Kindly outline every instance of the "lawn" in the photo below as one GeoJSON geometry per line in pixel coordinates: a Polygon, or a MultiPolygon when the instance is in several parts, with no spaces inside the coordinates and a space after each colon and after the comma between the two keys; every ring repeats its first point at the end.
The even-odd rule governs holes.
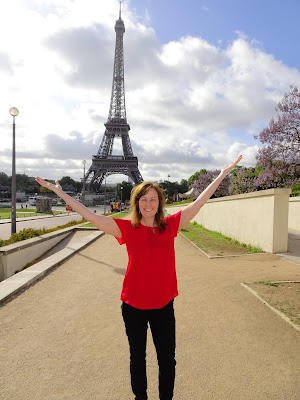
{"type": "Polygon", "coordinates": [[[181,233],[207,254],[210,256],[220,256],[237,255],[259,253],[264,252],[258,247],[254,247],[241,243],[236,240],[232,239],[214,231],[209,231],[202,226],[194,222],[188,224],[185,228],[181,230],[181,233]]]}
{"type": "MultiPolygon", "coordinates": [[[[108,214],[106,215],[112,216],[112,218],[117,219],[122,218],[128,215],[130,213],[127,211],[123,211],[125,212],[121,212],[113,214],[108,214]]],[[[91,227],[95,227],[94,225],[90,223],[85,223],[87,224],[82,225],[82,227],[87,228],[91,227]]]]}
{"type": "MultiPolygon", "coordinates": [[[[50,214],[38,213],[37,214],[36,209],[17,209],[16,212],[16,217],[19,218],[30,217],[35,216],[48,215],[50,214]]],[[[0,208],[0,219],[10,219],[11,217],[11,209],[9,208],[0,208]]],[[[55,211],[56,215],[57,214],[65,213],[63,211],[55,211]]]]}

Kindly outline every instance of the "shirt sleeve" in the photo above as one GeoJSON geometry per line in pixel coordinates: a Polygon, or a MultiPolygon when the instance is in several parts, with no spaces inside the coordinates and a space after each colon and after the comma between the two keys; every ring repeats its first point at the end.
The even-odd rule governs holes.
{"type": "Polygon", "coordinates": [[[178,212],[172,215],[165,218],[166,222],[166,223],[170,225],[171,231],[174,237],[176,237],[178,232],[179,225],[181,217],[181,211],[178,212]]]}
{"type": "Polygon", "coordinates": [[[127,243],[127,238],[128,240],[129,233],[131,226],[131,222],[130,220],[116,219],[115,220],[122,234],[122,238],[116,238],[120,245],[127,243]]]}

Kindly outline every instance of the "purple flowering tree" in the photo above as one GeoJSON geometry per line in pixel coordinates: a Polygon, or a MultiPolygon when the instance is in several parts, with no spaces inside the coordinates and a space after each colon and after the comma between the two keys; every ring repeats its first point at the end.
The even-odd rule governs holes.
{"type": "MultiPolygon", "coordinates": [[[[196,191],[196,195],[198,195],[220,174],[220,170],[215,170],[211,171],[208,171],[205,173],[200,174],[198,177],[190,187],[195,189],[196,191]]],[[[212,198],[215,197],[220,197],[227,196],[229,193],[229,179],[227,175],[216,191],[212,196],[212,198]]]]}
{"type": "Polygon", "coordinates": [[[272,118],[268,127],[262,130],[259,135],[254,138],[259,139],[265,146],[258,151],[257,158],[258,164],[262,166],[262,172],[258,177],[255,184],[261,188],[288,187],[293,187],[300,179],[300,92],[297,87],[291,86],[289,91],[285,94],[283,98],[277,105],[276,110],[279,113],[277,119],[272,118]]]}
{"type": "Polygon", "coordinates": [[[258,189],[255,183],[259,174],[259,167],[252,167],[246,168],[248,167],[237,166],[231,171],[230,176],[229,193],[232,195],[257,191],[258,189]]]}

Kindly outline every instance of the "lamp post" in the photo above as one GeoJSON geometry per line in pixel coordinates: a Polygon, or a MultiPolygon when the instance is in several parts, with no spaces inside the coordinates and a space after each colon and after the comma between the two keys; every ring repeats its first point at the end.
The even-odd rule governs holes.
{"type": "Polygon", "coordinates": [[[10,115],[13,116],[13,136],[12,157],[12,176],[11,197],[12,204],[11,208],[11,234],[16,233],[16,178],[15,147],[15,117],[19,115],[19,111],[16,107],[12,107],[9,111],[10,115]]]}
{"type": "Polygon", "coordinates": [[[123,186],[121,186],[121,205],[122,203],[123,195],[122,197],[123,186]]]}
{"type": "Polygon", "coordinates": [[[170,184],[169,186],[169,180],[170,176],[168,173],[167,178],[168,178],[167,181],[168,182],[167,186],[167,190],[168,200],[169,198],[169,190],[170,192],[169,188],[170,184]]]}
{"type": "Polygon", "coordinates": [[[83,177],[83,183],[82,198],[82,202],[84,205],[85,201],[85,170],[86,160],[83,160],[82,163],[84,168],[83,177]]]}
{"type": "Polygon", "coordinates": [[[106,176],[105,178],[105,185],[104,200],[104,214],[106,214],[106,176]]]}

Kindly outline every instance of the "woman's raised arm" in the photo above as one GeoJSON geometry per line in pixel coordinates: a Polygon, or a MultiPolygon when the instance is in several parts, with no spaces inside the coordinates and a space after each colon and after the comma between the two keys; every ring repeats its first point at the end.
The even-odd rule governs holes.
{"type": "Polygon", "coordinates": [[[55,181],[55,184],[50,183],[39,177],[36,177],[36,181],[42,186],[53,191],[57,196],[61,198],[68,204],[79,214],[84,218],[89,221],[99,229],[106,233],[114,236],[120,238],[122,237],[121,231],[116,223],[113,218],[101,215],[97,215],[91,211],[81,203],[76,200],[64,192],[58,182],[59,181],[55,181]]]}
{"type": "Polygon", "coordinates": [[[178,228],[181,229],[189,222],[195,217],[201,208],[212,195],[216,190],[222,181],[225,177],[240,161],[243,158],[241,154],[236,161],[230,164],[223,168],[217,178],[202,192],[194,202],[190,204],[182,210],[180,223],[178,228]]]}

